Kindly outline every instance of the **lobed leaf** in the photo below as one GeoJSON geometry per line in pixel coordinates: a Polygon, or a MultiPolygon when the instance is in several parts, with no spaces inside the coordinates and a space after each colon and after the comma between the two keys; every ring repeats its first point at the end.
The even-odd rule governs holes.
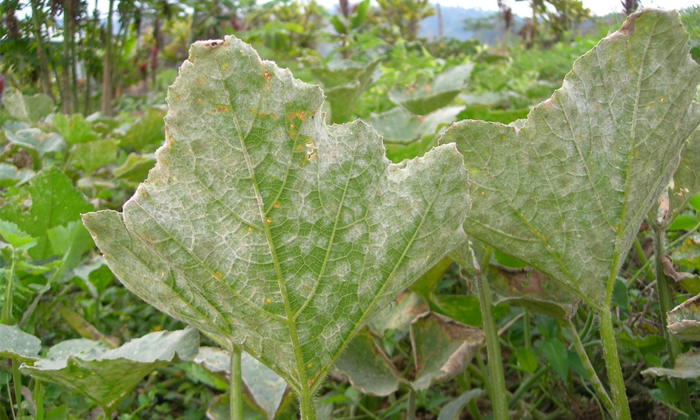
{"type": "Polygon", "coordinates": [[[649,208],[666,187],[677,166],[686,140],[700,122],[700,115],[690,108],[700,77],[700,69],[688,54],[687,36],[675,11],[646,10],[630,15],[620,30],[601,40],[596,47],[577,60],[560,89],[549,99],[533,109],[525,122],[512,125],[471,121],[457,123],[445,133],[441,142],[456,142],[463,155],[472,181],[470,192],[475,200],[464,227],[468,234],[524,262],[559,282],[567,289],[595,307],[609,304],[615,277],[649,208]]]}
{"type": "Polygon", "coordinates": [[[294,80],[289,70],[280,70],[273,62],[261,61],[253,49],[233,36],[223,41],[196,42],[168,95],[170,109],[166,118],[167,143],[157,152],[157,164],[121,213],[106,211],[86,214],[83,218],[111,268],[127,288],[161,310],[200,329],[224,346],[238,345],[283,377],[298,394],[312,395],[352,337],[366,321],[465,238],[461,227],[469,204],[463,160],[453,145],[440,146],[419,159],[392,166],[385,158],[382,143],[376,132],[362,122],[327,127],[319,114],[324,99],[320,88],[294,80]]]}

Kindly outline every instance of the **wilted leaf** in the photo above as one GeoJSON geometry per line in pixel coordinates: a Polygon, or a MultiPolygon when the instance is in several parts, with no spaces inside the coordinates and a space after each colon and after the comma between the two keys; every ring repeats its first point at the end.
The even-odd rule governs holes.
{"type": "Polygon", "coordinates": [[[381,59],[376,59],[366,64],[347,61],[332,62],[328,67],[318,67],[310,69],[311,73],[321,82],[324,89],[324,92],[331,107],[331,123],[343,123],[349,121],[352,116],[357,101],[365,90],[372,84],[374,78],[374,74],[381,59]]]}
{"type": "Polygon", "coordinates": [[[30,362],[38,359],[38,354],[41,349],[41,341],[36,337],[23,331],[16,325],[11,326],[0,324],[0,357],[7,358],[11,358],[27,362],[30,362]]]}
{"type": "Polygon", "coordinates": [[[67,146],[61,136],[55,133],[46,133],[36,128],[28,128],[14,132],[6,131],[5,135],[10,143],[36,152],[40,159],[47,153],[62,151],[67,146]]]}
{"type": "Polygon", "coordinates": [[[159,109],[153,108],[149,108],[138,120],[131,125],[125,134],[122,141],[126,144],[130,145],[137,151],[152,152],[165,141],[165,124],[163,120],[165,112],[159,109]]]}
{"type": "Polygon", "coordinates": [[[6,108],[12,117],[28,123],[35,123],[48,115],[53,111],[54,103],[52,99],[48,96],[40,93],[32,96],[24,96],[19,90],[14,90],[13,92],[5,94],[3,101],[6,108]]]}
{"type": "MultiPolygon", "coordinates": [[[[246,388],[254,401],[250,401],[267,413],[267,418],[272,420],[283,399],[287,386],[284,380],[271,370],[245,352],[241,354],[241,377],[246,388]]],[[[230,377],[230,365],[231,361],[229,353],[219,349],[208,347],[201,347],[194,362],[200,364],[212,372],[221,372],[230,377]]]]}
{"type": "Polygon", "coordinates": [[[107,410],[111,412],[138,383],[145,376],[158,367],[164,367],[176,361],[192,360],[196,356],[199,343],[199,335],[195,329],[188,329],[172,332],[156,332],[131,341],[116,349],[106,350],[103,346],[90,344],[88,339],[64,345],[55,353],[62,357],[55,359],[44,359],[37,362],[32,366],[23,365],[20,370],[40,380],[52,382],[85,395],[107,410]],[[70,351],[78,352],[71,355],[70,351]]]}
{"type": "Polygon", "coordinates": [[[568,319],[577,311],[579,299],[540,272],[529,268],[521,269],[510,269],[500,268],[490,265],[486,271],[487,278],[492,292],[495,295],[493,299],[494,303],[501,303],[506,302],[558,319],[568,319]]]}
{"type": "Polygon", "coordinates": [[[70,145],[81,143],[87,143],[97,139],[97,135],[92,129],[92,124],[85,119],[82,114],[77,113],[73,114],[69,117],[59,113],[52,118],[51,123],[56,127],[63,137],[66,142],[70,145]]]}
{"type": "Polygon", "coordinates": [[[148,175],[148,172],[154,167],[156,162],[155,155],[151,154],[145,155],[139,155],[132,153],[127,156],[127,160],[120,166],[114,169],[113,172],[114,176],[129,182],[135,183],[139,183],[144,181],[148,175]]]}
{"type": "Polygon", "coordinates": [[[680,354],[676,359],[675,367],[672,369],[666,368],[654,367],[644,370],[641,374],[653,374],[659,376],[666,376],[674,378],[689,379],[695,379],[700,377],[700,351],[696,352],[691,351],[691,352],[680,354]]]}
{"type": "Polygon", "coordinates": [[[667,321],[668,329],[681,338],[692,340],[700,340],[700,294],[677,306],[667,314],[667,321]]]}
{"type": "Polygon", "coordinates": [[[225,348],[231,340],[280,375],[308,402],[351,338],[369,318],[388,305],[395,296],[465,238],[460,227],[468,206],[466,173],[454,146],[438,147],[423,158],[393,166],[384,158],[381,140],[364,122],[326,127],[318,114],[324,98],[319,88],[294,80],[288,70],[281,70],[272,62],[261,62],[254,49],[232,36],[223,41],[195,42],[175,84],[168,90],[167,143],[157,153],[158,163],[120,214],[110,211],[86,214],[84,220],[112,269],[126,287],[156,307],[205,331],[225,348]]]}
{"type": "Polygon", "coordinates": [[[336,364],[336,369],[348,376],[352,385],[363,393],[379,396],[388,396],[397,390],[400,382],[405,381],[400,373],[380,348],[374,341],[368,329],[364,329],[355,336],[346,349],[345,353],[339,358],[336,364]]]}
{"type": "Polygon", "coordinates": [[[563,86],[549,99],[532,110],[522,128],[474,121],[461,121],[446,131],[441,142],[456,142],[463,155],[472,181],[470,192],[475,200],[464,227],[468,234],[524,262],[559,282],[588,303],[599,307],[604,304],[607,285],[613,282],[648,210],[666,187],[677,166],[685,141],[700,121],[700,114],[690,107],[700,76],[700,69],[688,55],[687,34],[680,25],[677,13],[672,11],[645,10],[630,16],[621,30],[601,40],[598,45],[575,62],[573,71],[566,76],[563,86]]]}
{"type": "Polygon", "coordinates": [[[389,97],[391,101],[403,107],[414,114],[421,115],[425,115],[430,113],[449,104],[460,92],[466,85],[473,69],[473,64],[465,64],[449,68],[431,81],[426,80],[422,75],[412,84],[407,86],[392,88],[389,93],[389,97]]]}
{"type": "Polygon", "coordinates": [[[47,258],[53,254],[48,239],[48,229],[64,225],[69,222],[79,220],[80,214],[93,210],[93,206],[88,202],[80,192],[73,187],[71,180],[64,175],[59,169],[52,167],[41,171],[31,180],[27,190],[33,202],[28,213],[22,211],[18,202],[11,202],[0,207],[0,218],[17,224],[19,228],[25,231],[37,240],[37,245],[29,250],[29,255],[36,260],[47,258]]]}
{"type": "Polygon", "coordinates": [[[416,390],[426,390],[432,383],[450,379],[454,377],[465,369],[484,342],[484,333],[479,329],[467,326],[444,316],[433,313],[427,313],[414,320],[411,326],[411,339],[416,369],[416,377],[411,386],[416,390]]]}
{"type": "Polygon", "coordinates": [[[682,210],[687,206],[688,202],[696,193],[700,192],[700,128],[696,128],[690,136],[682,155],[680,164],[673,176],[673,188],[669,192],[670,210],[672,214],[682,210]]]}
{"type": "Polygon", "coordinates": [[[368,324],[372,330],[382,337],[387,330],[399,330],[404,332],[408,332],[412,321],[419,315],[428,311],[429,307],[425,300],[419,295],[408,291],[404,291],[395,299],[396,303],[386,307],[381,310],[370,320],[368,324]]]}
{"type": "Polygon", "coordinates": [[[88,143],[82,143],[75,146],[73,153],[80,163],[80,166],[85,173],[89,174],[102,167],[116,161],[118,149],[115,140],[98,140],[88,143]]]}
{"type": "Polygon", "coordinates": [[[477,398],[483,394],[483,390],[477,388],[463,393],[458,397],[444,406],[441,410],[438,416],[438,420],[453,420],[461,413],[463,409],[472,399],[477,398]]]}

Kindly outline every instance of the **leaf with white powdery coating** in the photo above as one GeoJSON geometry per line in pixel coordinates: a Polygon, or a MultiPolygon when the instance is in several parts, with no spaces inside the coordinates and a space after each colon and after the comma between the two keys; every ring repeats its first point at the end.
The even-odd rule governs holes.
{"type": "Polygon", "coordinates": [[[688,54],[687,34],[681,25],[677,13],[672,11],[647,10],[631,15],[620,30],[601,40],[596,47],[577,60],[560,89],[549,99],[533,109],[521,128],[477,121],[464,121],[456,124],[444,134],[442,142],[456,142],[465,159],[472,183],[470,192],[475,201],[464,226],[468,234],[527,263],[560,283],[587,302],[600,308],[610,296],[615,277],[649,208],[666,187],[678,164],[685,141],[700,121],[690,107],[700,76],[700,69],[688,54]]]}
{"type": "Polygon", "coordinates": [[[667,320],[668,330],[681,338],[692,340],[700,341],[700,294],[688,300],[677,306],[671,311],[667,313],[667,320]]]}
{"type": "Polygon", "coordinates": [[[259,58],[254,49],[232,36],[223,41],[196,42],[167,98],[171,109],[166,117],[167,143],[157,153],[157,165],[124,208],[124,214],[108,211],[85,214],[83,220],[103,252],[107,263],[128,289],[163,311],[200,329],[224,346],[239,345],[282,377],[308,402],[354,334],[394,297],[465,238],[461,225],[469,208],[468,181],[462,158],[452,144],[436,148],[422,158],[391,166],[375,131],[361,122],[326,127],[319,113],[324,98],[320,88],[294,80],[290,72],[259,58]]]}
{"type": "Polygon", "coordinates": [[[23,331],[16,325],[11,326],[0,324],[0,357],[16,359],[25,362],[29,362],[39,359],[38,353],[41,351],[41,343],[40,339],[23,331]]]}

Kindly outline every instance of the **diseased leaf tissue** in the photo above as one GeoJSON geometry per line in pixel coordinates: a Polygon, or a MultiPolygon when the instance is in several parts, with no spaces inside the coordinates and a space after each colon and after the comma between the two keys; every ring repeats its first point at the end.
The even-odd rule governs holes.
{"type": "Polygon", "coordinates": [[[168,95],[169,111],[166,117],[166,144],[157,151],[157,164],[121,213],[106,210],[82,216],[112,270],[127,288],[162,311],[195,326],[227,348],[236,343],[282,376],[299,394],[313,393],[357,330],[409,284],[466,238],[461,227],[470,204],[466,168],[454,144],[439,146],[420,158],[394,165],[386,159],[381,139],[372,128],[359,121],[327,127],[320,113],[323,97],[320,88],[294,80],[290,72],[260,58],[250,46],[231,36],[224,41],[196,42],[168,95]]]}

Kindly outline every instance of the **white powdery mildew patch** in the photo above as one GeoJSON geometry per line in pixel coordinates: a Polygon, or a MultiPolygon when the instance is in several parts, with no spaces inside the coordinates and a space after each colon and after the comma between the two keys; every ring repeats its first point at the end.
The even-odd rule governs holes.
{"type": "Polygon", "coordinates": [[[398,166],[388,164],[381,139],[371,127],[361,122],[326,127],[320,112],[323,96],[319,88],[294,80],[288,70],[280,70],[272,63],[260,61],[253,49],[231,36],[224,42],[197,42],[168,96],[167,144],[157,152],[157,167],[125,207],[124,219],[101,213],[85,224],[95,233],[109,263],[131,290],[157,307],[207,332],[221,343],[233,342],[300,387],[308,387],[333,364],[340,352],[377,305],[384,305],[465,237],[461,229],[469,205],[468,184],[463,161],[453,146],[441,146],[418,160],[398,166]],[[110,217],[112,230],[131,231],[117,242],[96,225],[110,217]]]}

